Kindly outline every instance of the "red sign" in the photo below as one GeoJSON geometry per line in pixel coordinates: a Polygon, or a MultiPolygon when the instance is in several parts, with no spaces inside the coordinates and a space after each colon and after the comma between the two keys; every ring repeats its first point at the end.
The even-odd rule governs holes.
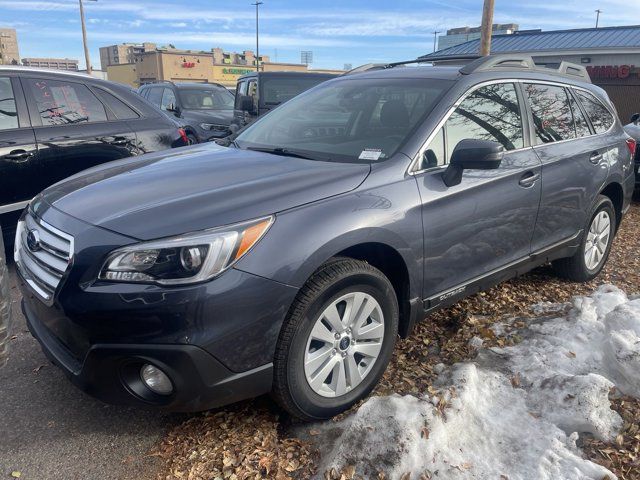
{"type": "Polygon", "coordinates": [[[635,74],[640,78],[640,69],[636,69],[635,65],[614,65],[612,66],[587,66],[586,68],[589,74],[592,79],[626,79],[635,74]]]}
{"type": "Polygon", "coordinates": [[[182,64],[182,68],[194,68],[196,65],[196,63],[194,62],[183,62],[182,64]]]}

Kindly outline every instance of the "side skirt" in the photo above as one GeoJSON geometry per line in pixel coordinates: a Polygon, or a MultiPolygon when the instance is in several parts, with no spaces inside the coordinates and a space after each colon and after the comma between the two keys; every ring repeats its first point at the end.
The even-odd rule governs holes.
{"type": "Polygon", "coordinates": [[[434,311],[454,304],[464,298],[485,290],[505,281],[524,274],[537,267],[558,259],[572,256],[579,248],[582,238],[582,229],[573,236],[541,250],[532,253],[528,256],[511,263],[501,268],[470,280],[457,286],[434,295],[423,300],[425,316],[434,311]]]}

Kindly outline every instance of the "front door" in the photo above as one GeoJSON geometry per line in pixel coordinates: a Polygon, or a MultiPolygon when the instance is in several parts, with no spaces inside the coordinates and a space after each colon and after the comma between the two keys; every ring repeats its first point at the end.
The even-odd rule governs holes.
{"type": "Polygon", "coordinates": [[[526,258],[531,253],[531,242],[540,200],[540,161],[529,146],[523,123],[521,94],[514,83],[498,83],[478,88],[467,95],[432,139],[424,152],[421,172],[416,176],[423,206],[424,250],[424,297],[430,300],[426,306],[432,307],[451,297],[467,293],[465,285],[503,268],[509,264],[526,258]],[[442,174],[458,141],[469,138],[495,141],[503,145],[506,151],[500,167],[494,170],[465,170],[460,185],[447,187],[442,180],[442,174]]]}
{"type": "Polygon", "coordinates": [[[30,125],[19,82],[16,77],[0,76],[0,214],[22,209],[28,201],[39,192],[33,181],[41,174],[37,153],[37,147],[33,130],[30,125]]]}
{"type": "Polygon", "coordinates": [[[130,156],[136,150],[136,136],[126,122],[116,119],[85,84],[74,81],[39,78],[26,78],[22,82],[30,107],[31,120],[34,128],[43,173],[34,185],[40,190],[83,170],[100,164],[130,156]]]}

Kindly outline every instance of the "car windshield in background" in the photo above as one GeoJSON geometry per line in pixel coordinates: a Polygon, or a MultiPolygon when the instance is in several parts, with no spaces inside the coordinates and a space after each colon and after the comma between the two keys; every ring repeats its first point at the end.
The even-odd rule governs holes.
{"type": "Polygon", "coordinates": [[[262,103],[267,106],[273,106],[286,102],[303,92],[328,79],[326,78],[315,78],[311,77],[303,78],[267,78],[261,79],[262,99],[262,103]]]}
{"type": "Polygon", "coordinates": [[[391,157],[421,123],[453,82],[444,80],[378,79],[352,81],[347,79],[327,84],[297,97],[279,107],[251,126],[236,139],[236,144],[241,148],[269,151],[280,154],[290,153],[320,160],[347,161],[380,161],[391,157]]]}
{"type": "Polygon", "coordinates": [[[224,88],[213,89],[207,88],[200,89],[190,88],[178,90],[184,108],[188,109],[211,110],[232,110],[234,106],[234,96],[224,88]]]}

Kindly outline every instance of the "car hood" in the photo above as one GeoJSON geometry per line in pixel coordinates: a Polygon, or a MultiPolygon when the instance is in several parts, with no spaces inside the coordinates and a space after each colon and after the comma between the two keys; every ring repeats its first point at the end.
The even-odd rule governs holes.
{"type": "Polygon", "coordinates": [[[233,118],[233,110],[183,110],[182,115],[185,121],[192,123],[209,123],[229,126],[233,118]]]}
{"type": "Polygon", "coordinates": [[[360,185],[370,172],[369,165],[315,161],[223,147],[208,143],[114,162],[82,172],[43,191],[41,200],[59,210],[83,221],[141,240],[154,239],[233,223],[260,217],[350,191],[360,185]]]}

